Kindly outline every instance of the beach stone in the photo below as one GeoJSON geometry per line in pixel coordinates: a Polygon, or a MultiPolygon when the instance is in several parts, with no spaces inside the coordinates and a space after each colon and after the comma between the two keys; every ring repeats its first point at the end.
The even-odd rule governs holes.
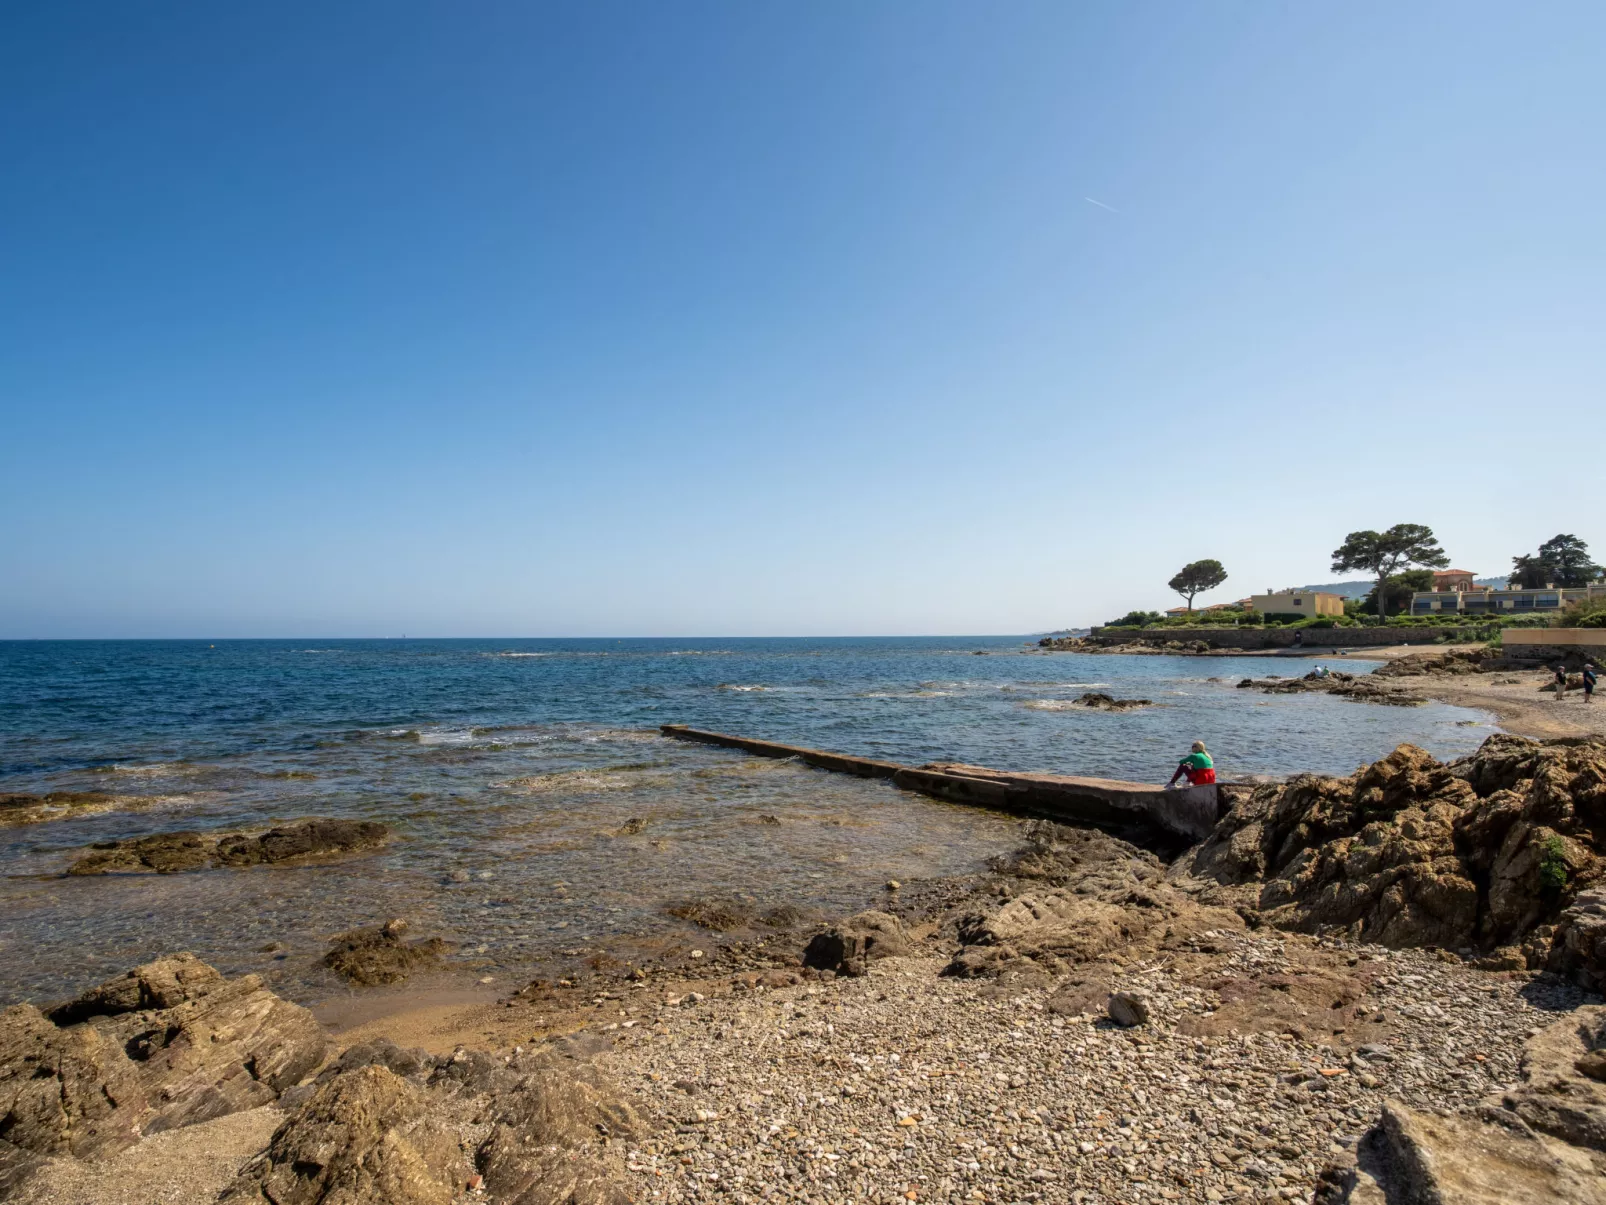
{"type": "Polygon", "coordinates": [[[1107,1007],[1107,1013],[1111,1020],[1124,1027],[1134,1027],[1146,1024],[1151,1017],[1150,1000],[1146,993],[1135,991],[1121,991],[1110,995],[1107,1007]]]}
{"type": "Polygon", "coordinates": [[[804,951],[803,960],[805,966],[851,977],[865,974],[871,961],[891,956],[898,956],[909,952],[909,939],[900,920],[885,912],[867,911],[847,919],[811,939],[804,951]]]}

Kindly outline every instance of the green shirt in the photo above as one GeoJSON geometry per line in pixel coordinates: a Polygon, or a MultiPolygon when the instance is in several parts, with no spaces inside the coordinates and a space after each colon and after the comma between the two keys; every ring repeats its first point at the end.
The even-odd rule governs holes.
{"type": "Polygon", "coordinates": [[[1181,759],[1180,765],[1196,770],[1213,769],[1213,761],[1210,755],[1204,752],[1192,752],[1181,759]]]}

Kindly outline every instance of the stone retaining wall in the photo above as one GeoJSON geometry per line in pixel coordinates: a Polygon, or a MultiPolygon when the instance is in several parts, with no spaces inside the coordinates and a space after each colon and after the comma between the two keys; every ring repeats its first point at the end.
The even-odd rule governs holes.
{"type": "Polygon", "coordinates": [[[1250,627],[1230,628],[1213,627],[1146,629],[1097,628],[1090,638],[1102,644],[1154,644],[1204,642],[1212,647],[1250,650],[1294,647],[1298,636],[1301,647],[1320,648],[1375,647],[1402,644],[1433,644],[1442,638],[1455,643],[1480,639],[1480,629],[1464,627],[1397,626],[1393,627],[1267,628],[1250,627]]]}

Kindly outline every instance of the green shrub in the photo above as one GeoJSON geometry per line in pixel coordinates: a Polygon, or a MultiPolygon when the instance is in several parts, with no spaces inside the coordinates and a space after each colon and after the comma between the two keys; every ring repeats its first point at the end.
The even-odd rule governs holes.
{"type": "Polygon", "coordinates": [[[1150,611],[1139,611],[1133,610],[1123,617],[1110,621],[1104,627],[1144,627],[1161,621],[1165,618],[1161,613],[1150,611]]]}
{"type": "Polygon", "coordinates": [[[1559,836],[1553,835],[1544,842],[1543,854],[1539,869],[1540,884],[1545,888],[1559,890],[1567,886],[1568,876],[1568,868],[1565,856],[1565,845],[1559,836]]]}

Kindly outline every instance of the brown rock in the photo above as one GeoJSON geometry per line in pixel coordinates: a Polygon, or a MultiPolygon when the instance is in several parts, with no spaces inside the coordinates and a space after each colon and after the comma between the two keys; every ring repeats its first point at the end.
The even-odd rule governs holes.
{"type": "Polygon", "coordinates": [[[324,1085],[276,1134],[265,1156],[246,1169],[220,1199],[224,1202],[261,1202],[279,1205],[451,1205],[455,1187],[475,1171],[454,1138],[431,1116],[425,1092],[376,1063],[339,1075],[324,1085]]]}
{"type": "Polygon", "coordinates": [[[434,938],[409,941],[404,938],[409,925],[402,919],[394,919],[383,925],[356,929],[337,935],[323,960],[325,965],[353,983],[371,985],[401,982],[418,969],[438,964],[448,947],[442,939],[434,938]]]}
{"type": "MultiPolygon", "coordinates": [[[[1606,832],[1606,743],[1592,741],[1535,742],[1501,735],[1492,738],[1472,757],[1445,766],[1414,746],[1404,746],[1345,780],[1304,774],[1284,784],[1258,787],[1224,814],[1212,835],[1173,871],[1237,889],[1231,899],[1258,920],[1298,931],[1346,930],[1353,936],[1394,946],[1494,947],[1523,945],[1543,927],[1555,924],[1575,893],[1601,878],[1606,866],[1599,843],[1606,832]]],[[[1587,908],[1576,915],[1578,954],[1563,958],[1587,975],[1590,924],[1587,908]]],[[[1550,958],[1548,947],[1535,953],[1541,966],[1550,958]]]]}
{"type": "Polygon", "coordinates": [[[830,970],[845,976],[865,975],[870,961],[909,953],[910,943],[901,921],[890,914],[876,911],[867,911],[850,918],[811,939],[803,954],[804,965],[815,969],[830,970]]]}
{"type": "Polygon", "coordinates": [[[312,1014],[269,993],[255,975],[228,980],[187,953],[156,961],[55,1008],[48,1017],[27,1004],[0,1013],[0,1183],[18,1181],[42,1155],[102,1156],[132,1144],[143,1134],[191,1124],[269,1103],[322,1062],[326,1039],[312,1014]]]}
{"type": "Polygon", "coordinates": [[[111,843],[75,861],[68,869],[68,875],[95,875],[111,873],[174,873],[213,866],[236,867],[294,862],[348,854],[376,848],[388,840],[389,828],[376,822],[315,819],[277,828],[258,835],[236,833],[219,835],[182,831],[111,843]]]}

